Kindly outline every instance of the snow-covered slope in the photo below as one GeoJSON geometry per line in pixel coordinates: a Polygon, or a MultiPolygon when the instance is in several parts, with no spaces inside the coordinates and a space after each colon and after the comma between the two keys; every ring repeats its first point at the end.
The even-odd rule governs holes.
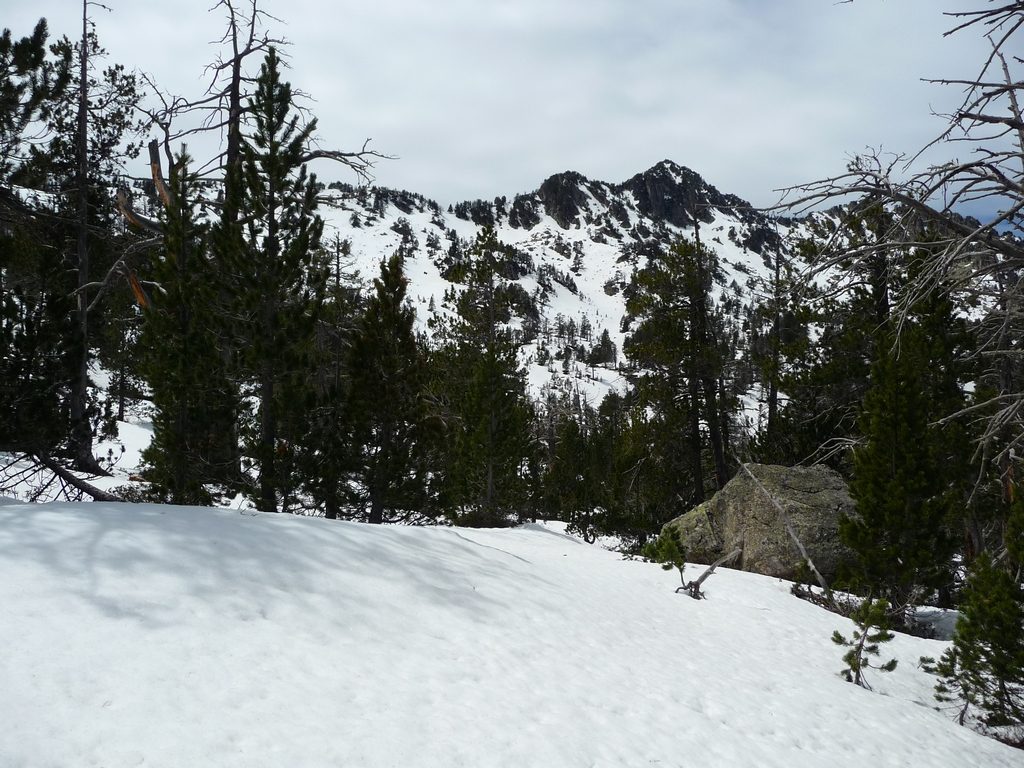
{"type": "Polygon", "coordinates": [[[790,596],[787,583],[722,569],[706,583],[709,599],[700,603],[672,592],[677,578],[653,565],[627,560],[540,526],[511,530],[377,527],[315,519],[130,504],[0,506],[0,765],[9,768],[160,766],[303,766],[473,766],[809,766],[1020,766],[1022,754],[955,725],[949,714],[934,711],[929,678],[915,667],[919,655],[941,653],[943,643],[899,636],[883,650],[901,659],[895,673],[871,677],[877,692],[867,692],[838,678],[841,651],[828,640],[834,628],[849,634],[850,623],[790,596]]]}
{"type": "MultiPolygon", "coordinates": [[[[790,235],[804,233],[799,222],[771,220],[739,198],[721,193],[693,171],[670,161],[664,161],[618,185],[589,179],[570,171],[547,178],[533,193],[456,204],[447,210],[415,193],[374,187],[358,188],[336,184],[325,191],[320,211],[327,224],[325,241],[348,241],[350,265],[366,279],[376,276],[381,259],[391,255],[403,242],[409,255],[406,263],[410,297],[417,309],[420,327],[425,330],[431,303],[440,308],[446,290],[453,286],[443,275],[449,248],[455,240],[469,245],[484,226],[493,226],[500,241],[519,249],[529,267],[517,281],[536,301],[544,332],[525,349],[525,362],[537,361],[539,345],[555,352],[568,342],[556,334],[559,318],[590,329],[586,343],[593,344],[605,329],[621,353],[624,336],[625,293],[637,267],[643,265],[643,248],[666,247],[681,235],[693,239],[697,225],[703,242],[715,249],[721,259],[725,278],[718,287],[719,300],[731,295],[738,309],[750,303],[754,280],[766,277],[775,254],[788,252],[790,235]]],[[[547,383],[565,391],[577,390],[595,405],[609,389],[622,383],[614,365],[590,370],[578,359],[565,366],[553,360],[528,369],[534,395],[547,383]]]]}

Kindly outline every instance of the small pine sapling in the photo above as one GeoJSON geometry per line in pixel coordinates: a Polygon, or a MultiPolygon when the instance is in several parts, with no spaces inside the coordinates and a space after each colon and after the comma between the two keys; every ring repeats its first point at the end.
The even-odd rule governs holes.
{"type": "Polygon", "coordinates": [[[657,538],[646,545],[643,550],[644,557],[660,564],[664,570],[668,571],[676,568],[680,575],[681,583],[685,585],[684,571],[685,565],[685,554],[679,531],[671,527],[666,527],[657,538]]]}
{"type": "Polygon", "coordinates": [[[737,548],[720,558],[707,568],[697,580],[686,581],[684,576],[685,560],[684,549],[679,531],[674,528],[666,528],[657,539],[644,547],[642,555],[648,559],[661,564],[664,570],[678,569],[681,581],[681,586],[676,588],[676,592],[685,592],[695,599],[703,599],[705,596],[700,587],[706,579],[713,574],[717,566],[721,565],[734,559],[742,553],[742,547],[737,548]]]}
{"type": "Polygon", "coordinates": [[[897,659],[892,659],[882,665],[873,665],[870,658],[879,656],[879,645],[892,639],[894,635],[889,629],[888,602],[884,600],[872,600],[868,597],[849,617],[856,623],[856,628],[848,641],[837,629],[832,636],[833,643],[848,648],[842,659],[847,666],[841,673],[846,680],[869,690],[871,689],[865,679],[864,672],[868,667],[887,672],[893,671],[897,665],[897,659]]]}

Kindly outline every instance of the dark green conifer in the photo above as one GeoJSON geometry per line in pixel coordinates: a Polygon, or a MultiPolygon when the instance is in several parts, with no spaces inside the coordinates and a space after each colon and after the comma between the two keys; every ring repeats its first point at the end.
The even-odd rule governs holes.
{"type": "Polygon", "coordinates": [[[218,258],[231,279],[232,313],[230,330],[234,334],[244,389],[259,405],[245,430],[246,444],[257,475],[256,504],[263,511],[278,511],[282,496],[293,493],[297,480],[288,476],[296,465],[298,445],[303,433],[302,419],[295,417],[312,403],[308,383],[314,346],[315,315],[325,291],[326,275],[319,246],[324,222],[316,215],[316,182],[305,165],[316,120],[302,125],[294,109],[291,85],[281,79],[277,52],[271,48],[261,69],[249,113],[252,120],[251,133],[244,137],[241,150],[239,225],[224,221],[215,241],[218,258]]]}
{"type": "Polygon", "coordinates": [[[26,161],[33,147],[28,135],[39,121],[47,121],[70,81],[70,52],[48,52],[46,20],[39,20],[31,35],[16,40],[7,28],[0,35],[0,452],[53,454],[65,446],[69,428],[68,400],[75,371],[74,286],[63,258],[63,230],[46,207],[24,201],[14,185],[32,187],[43,180],[26,161]]]}
{"type": "Polygon", "coordinates": [[[643,554],[648,559],[660,564],[663,570],[669,570],[676,569],[680,575],[681,585],[685,587],[685,551],[679,530],[672,525],[663,529],[657,538],[644,547],[643,554]]]}
{"type": "Polygon", "coordinates": [[[948,528],[950,496],[940,457],[941,436],[931,423],[932,403],[926,380],[929,362],[918,327],[907,327],[900,338],[898,349],[891,343],[879,345],[879,358],[872,367],[872,385],[864,401],[861,426],[865,441],[853,453],[854,476],[850,486],[858,514],[840,521],[840,536],[858,555],[856,580],[861,587],[886,598],[899,611],[923,596],[921,590],[934,590],[947,582],[954,545],[948,528]]]}
{"type": "Polygon", "coordinates": [[[501,526],[528,515],[529,497],[526,476],[530,456],[533,409],[526,394],[525,374],[518,361],[519,344],[515,331],[508,326],[518,294],[508,280],[501,278],[516,257],[513,250],[499,242],[492,229],[481,232],[465,261],[457,265],[457,277],[465,282],[465,290],[453,298],[457,317],[442,332],[442,347],[433,355],[433,370],[444,380],[442,387],[449,405],[447,417],[449,442],[445,472],[445,496],[458,522],[470,525],[501,526]]]}
{"type": "Polygon", "coordinates": [[[930,659],[923,659],[925,669],[940,676],[936,686],[936,698],[942,702],[955,702],[961,705],[959,719],[962,724],[971,707],[977,709],[982,722],[989,727],[1024,726],[1024,593],[1019,580],[1019,571],[1014,574],[994,563],[989,554],[983,554],[973,563],[959,607],[960,613],[951,647],[937,663],[930,659]]]}
{"type": "Polygon", "coordinates": [[[414,331],[415,311],[407,301],[406,293],[408,282],[403,273],[403,258],[397,254],[382,262],[380,276],[374,280],[374,294],[370,297],[353,336],[349,364],[351,383],[349,406],[352,424],[351,436],[356,486],[365,491],[369,523],[376,523],[417,512],[425,506],[429,489],[428,439],[424,398],[425,373],[423,355],[414,331]]]}
{"type": "Polygon", "coordinates": [[[212,499],[208,484],[224,484],[231,476],[233,469],[219,448],[223,433],[229,432],[236,405],[216,333],[217,281],[208,253],[208,227],[200,222],[196,207],[198,191],[195,178],[190,175],[188,155],[180,155],[170,171],[170,204],[166,207],[163,248],[153,264],[152,279],[157,285],[145,309],[140,346],[143,372],[149,387],[154,408],[154,438],[143,456],[148,465],[144,475],[154,485],[157,497],[177,504],[207,504],[212,499]]]}
{"type": "Polygon", "coordinates": [[[625,352],[640,371],[633,377],[639,394],[652,409],[666,443],[676,454],[688,457],[689,471],[668,474],[673,484],[672,495],[696,504],[705,499],[704,432],[706,428],[715,488],[723,487],[728,479],[730,400],[722,385],[731,351],[722,343],[725,337],[722,318],[717,315],[711,295],[712,288],[722,277],[716,253],[698,243],[682,240],[666,251],[649,254],[647,264],[636,274],[633,293],[628,297],[627,310],[640,321],[625,343],[625,352]]]}
{"type": "Polygon", "coordinates": [[[833,632],[832,641],[838,645],[848,648],[842,659],[847,666],[841,673],[848,682],[870,689],[864,675],[866,669],[872,668],[886,672],[893,671],[897,665],[897,659],[892,659],[880,665],[872,665],[871,658],[880,656],[880,644],[892,640],[895,635],[890,631],[889,604],[885,599],[873,600],[869,598],[863,601],[851,615],[851,619],[857,624],[848,640],[837,630],[833,632]]]}

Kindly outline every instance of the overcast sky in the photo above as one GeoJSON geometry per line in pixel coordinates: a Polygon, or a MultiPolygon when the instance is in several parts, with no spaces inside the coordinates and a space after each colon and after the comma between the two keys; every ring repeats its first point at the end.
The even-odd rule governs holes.
{"type": "MultiPolygon", "coordinates": [[[[379,184],[418,191],[442,203],[532,191],[551,173],[574,169],[593,179],[620,182],[666,157],[695,170],[720,189],[762,206],[776,201],[775,189],[841,171],[848,157],[868,146],[913,152],[941,130],[943,122],[929,113],[951,108],[959,94],[951,88],[921,83],[921,78],[973,76],[985,49],[973,31],[944,39],[941,33],[952,25],[941,11],[965,8],[963,0],[654,0],[267,0],[260,6],[281,19],[270,31],[291,40],[289,80],[312,96],[324,146],[352,150],[371,137],[373,147],[398,159],[378,163],[375,175],[379,184]]],[[[216,55],[212,42],[225,30],[223,12],[209,9],[215,0],[102,0],[111,10],[93,9],[97,31],[112,60],[147,71],[165,90],[194,97],[203,93],[203,66],[216,55]]],[[[77,34],[81,4],[75,0],[0,0],[4,24],[21,37],[41,15],[48,18],[52,36],[77,34]]],[[[338,168],[318,168],[321,180],[355,180],[338,168]]]]}

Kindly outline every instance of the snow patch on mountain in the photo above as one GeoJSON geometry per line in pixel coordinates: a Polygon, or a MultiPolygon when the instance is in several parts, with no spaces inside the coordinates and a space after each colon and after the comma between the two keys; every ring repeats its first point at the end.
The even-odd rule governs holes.
{"type": "Polygon", "coordinates": [[[367,281],[376,275],[380,262],[404,245],[410,298],[416,308],[419,329],[428,332],[429,306],[440,312],[446,291],[460,289],[444,278],[444,260],[453,240],[470,245],[484,226],[492,226],[500,240],[523,253],[532,267],[517,280],[528,295],[536,296],[542,334],[524,345],[523,359],[534,396],[546,387],[577,394],[595,406],[609,389],[623,389],[624,381],[617,364],[591,368],[577,358],[562,364],[550,358],[541,364],[541,346],[551,352],[567,343],[556,331],[571,319],[576,329],[589,328],[581,344],[594,344],[606,330],[618,351],[618,363],[627,363],[621,349],[627,335],[625,294],[643,260],[641,246],[667,248],[675,239],[698,236],[719,254],[724,275],[715,297],[719,303],[731,299],[737,312],[751,303],[756,281],[767,281],[775,256],[788,255],[792,238],[808,234],[799,221],[771,219],[735,196],[722,194],[691,170],[666,160],[620,184],[592,181],[573,171],[550,177],[535,192],[490,201],[468,201],[444,210],[436,203],[411,192],[336,184],[325,191],[320,212],[326,222],[326,241],[347,241],[351,266],[367,281]]]}

